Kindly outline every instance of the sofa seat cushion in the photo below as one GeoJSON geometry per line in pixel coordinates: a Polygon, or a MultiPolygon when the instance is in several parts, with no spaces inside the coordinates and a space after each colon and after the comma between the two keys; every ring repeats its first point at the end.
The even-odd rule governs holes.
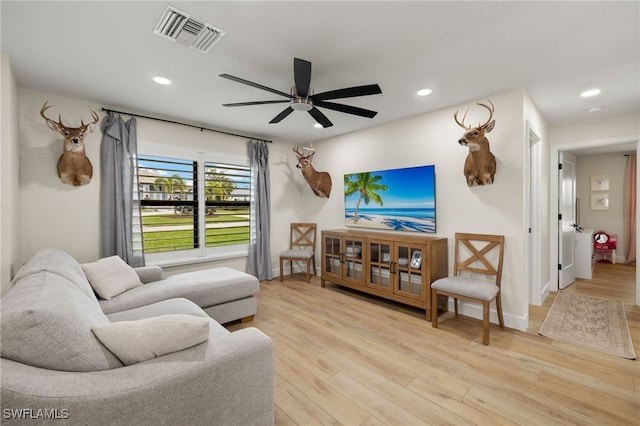
{"type": "Polygon", "coordinates": [[[209,316],[198,306],[189,300],[182,298],[173,298],[132,309],[112,313],[107,315],[110,322],[125,321],[133,321],[156,316],[174,314],[184,314],[198,316],[208,318],[209,316]]]}
{"type": "Polygon", "coordinates": [[[252,296],[259,291],[259,281],[253,276],[228,267],[222,267],[184,273],[170,276],[163,280],[145,284],[127,291],[109,300],[99,300],[100,305],[106,314],[135,308],[167,299],[176,298],[185,298],[204,308],[252,296]]]}
{"type": "Polygon", "coordinates": [[[163,355],[183,350],[207,341],[209,337],[209,319],[186,314],[171,314],[158,316],[132,321],[121,321],[92,327],[93,332],[103,345],[116,355],[125,366],[152,359],[163,355]]]}
{"type": "Polygon", "coordinates": [[[40,368],[65,371],[95,371],[121,367],[122,363],[98,341],[91,331],[91,327],[110,323],[95,300],[89,297],[71,281],[56,273],[45,270],[28,274],[20,273],[13,286],[2,299],[1,305],[2,315],[0,320],[2,341],[0,348],[2,357],[40,368]]]}
{"type": "Polygon", "coordinates": [[[209,328],[209,333],[211,337],[219,337],[230,333],[230,331],[211,318],[210,316],[194,303],[189,300],[182,298],[175,298],[128,310],[117,312],[107,315],[108,319],[112,322],[123,321],[133,321],[162,315],[183,314],[206,318],[210,321],[209,328]]]}

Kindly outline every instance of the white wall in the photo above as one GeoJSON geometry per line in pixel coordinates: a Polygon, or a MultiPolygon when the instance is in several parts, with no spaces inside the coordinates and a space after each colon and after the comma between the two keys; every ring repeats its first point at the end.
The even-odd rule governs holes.
{"type": "Polygon", "coordinates": [[[612,117],[602,118],[597,117],[597,113],[593,113],[593,115],[583,121],[554,125],[550,127],[550,144],[555,146],[566,145],[578,142],[602,140],[611,140],[623,137],[640,135],[640,114],[626,114],[612,117]]]}
{"type": "Polygon", "coordinates": [[[64,124],[74,127],[79,126],[81,120],[87,121],[92,118],[89,107],[98,113],[102,119],[100,105],[31,90],[19,88],[20,112],[20,144],[21,153],[20,212],[22,219],[20,238],[22,239],[21,258],[23,262],[29,259],[37,250],[47,247],[53,247],[65,250],[81,262],[88,262],[98,258],[99,242],[99,198],[100,176],[99,159],[101,132],[97,129],[85,137],[86,153],[93,165],[94,171],[92,181],[85,186],[77,187],[62,183],[57,176],[57,161],[62,152],[63,136],[49,129],[39,112],[44,102],[48,100],[54,107],[47,111],[48,116],[55,119],[60,113],[64,124]]]}
{"type": "MultiPolygon", "coordinates": [[[[528,243],[525,202],[527,149],[526,122],[541,136],[545,146],[560,142],[580,140],[588,136],[601,137],[625,135],[637,131],[636,116],[617,117],[609,121],[572,126],[565,125],[549,129],[523,90],[515,90],[490,96],[496,107],[496,127],[488,136],[499,166],[494,185],[468,188],[462,170],[467,151],[456,142],[463,131],[453,122],[453,112],[468,105],[458,105],[318,142],[314,163],[315,169],[329,172],[334,180],[331,199],[317,197],[311,192],[298,169],[292,144],[276,141],[270,145],[272,266],[275,273],[278,268],[278,253],[287,247],[289,223],[295,221],[316,221],[321,229],[344,228],[343,174],[348,173],[432,164],[436,165],[437,235],[449,238],[450,260],[453,255],[452,240],[455,232],[478,232],[502,234],[506,236],[507,246],[503,284],[503,305],[508,327],[526,329],[529,296],[527,286],[528,243]]],[[[22,239],[21,262],[29,258],[35,250],[47,246],[55,246],[67,250],[81,261],[89,261],[98,257],[98,238],[99,144],[102,134],[98,131],[87,136],[87,150],[95,168],[93,181],[85,187],[77,188],[62,184],[56,176],[55,164],[61,148],[61,137],[47,128],[39,113],[42,103],[48,99],[70,124],[88,116],[87,102],[19,88],[21,156],[20,213],[23,219],[20,234],[22,239]]],[[[208,148],[246,152],[246,144],[235,138],[139,118],[139,138],[167,144],[186,143],[208,148]]],[[[549,225],[549,202],[548,153],[547,148],[542,163],[543,212],[541,227],[549,225]]],[[[484,121],[486,113],[482,108],[471,108],[467,122],[484,121]]],[[[549,257],[542,256],[541,263],[543,281],[551,275],[549,257]]],[[[170,273],[217,265],[218,262],[171,268],[170,273]]],[[[245,258],[223,261],[229,266],[245,269],[245,258]]],[[[542,233],[541,240],[551,243],[550,233],[542,233]]],[[[480,316],[470,304],[466,313],[480,316]]],[[[102,115],[99,105],[88,104],[102,115]]]]}
{"type": "Polygon", "coordinates": [[[0,60],[0,97],[1,101],[0,116],[1,129],[0,134],[0,261],[0,293],[4,294],[9,287],[12,276],[20,266],[20,238],[19,233],[20,221],[19,198],[19,175],[20,165],[18,123],[18,100],[17,87],[8,56],[3,53],[0,60]]]}
{"type": "MultiPolygon", "coordinates": [[[[463,172],[463,165],[468,151],[457,143],[463,131],[453,120],[453,112],[466,108],[466,104],[393,122],[350,134],[317,142],[313,166],[320,171],[327,171],[332,175],[333,187],[331,199],[317,198],[306,185],[301,175],[294,170],[295,156],[292,152],[282,152],[287,161],[280,165],[278,157],[272,164],[272,174],[284,178],[285,190],[279,194],[295,195],[297,199],[295,206],[303,206],[303,220],[318,223],[319,229],[345,228],[343,180],[344,174],[376,170],[434,164],[436,168],[437,236],[449,238],[449,267],[452,271],[454,232],[502,234],[506,239],[506,253],[503,280],[503,307],[508,327],[526,328],[528,313],[528,290],[525,284],[525,257],[524,190],[525,130],[523,112],[524,93],[521,89],[489,96],[495,105],[496,127],[488,135],[492,151],[497,159],[497,171],[494,185],[468,187],[463,172]],[[289,178],[291,171],[295,179],[289,178]]],[[[292,203],[279,203],[277,196],[272,208],[282,219],[281,227],[290,222],[292,203]]],[[[486,120],[486,109],[472,106],[467,119],[468,124],[486,120]]],[[[480,315],[480,311],[471,311],[475,315],[480,315]]]]}
{"type": "MultiPolygon", "coordinates": [[[[49,116],[55,118],[60,112],[64,123],[73,126],[79,125],[81,119],[91,119],[89,107],[98,113],[102,122],[105,113],[101,111],[103,105],[22,88],[18,91],[20,103],[21,180],[20,189],[20,213],[22,220],[20,235],[22,240],[21,263],[27,260],[38,250],[45,247],[55,247],[66,251],[81,262],[93,261],[100,257],[99,225],[100,156],[100,146],[102,135],[100,128],[85,137],[86,152],[94,168],[93,178],[88,185],[77,187],[61,183],[57,175],[56,164],[62,148],[62,136],[50,130],[38,112],[46,99],[55,107],[48,111],[49,116]]],[[[183,146],[233,155],[247,155],[247,140],[236,137],[153,120],[138,118],[138,138],[141,143],[146,142],[176,146],[183,146]]],[[[164,268],[168,274],[189,271],[222,264],[241,270],[246,269],[246,257],[164,268]]],[[[273,149],[277,157],[279,150],[273,149]]],[[[274,182],[276,192],[278,183],[274,182]]],[[[295,210],[287,208],[287,212],[295,210]]]]}

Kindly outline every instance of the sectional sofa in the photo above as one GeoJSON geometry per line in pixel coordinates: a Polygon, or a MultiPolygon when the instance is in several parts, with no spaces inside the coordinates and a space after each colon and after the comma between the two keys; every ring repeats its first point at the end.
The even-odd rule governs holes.
{"type": "Polygon", "coordinates": [[[228,268],[214,269],[164,278],[159,268],[132,269],[111,258],[106,267],[99,262],[81,265],[67,253],[52,248],[37,252],[17,273],[10,289],[1,301],[1,424],[10,424],[28,422],[82,425],[266,425],[273,424],[273,360],[271,339],[252,326],[231,333],[220,324],[233,319],[252,317],[251,299],[260,288],[255,277],[228,268]],[[100,284],[101,273],[113,267],[113,260],[123,274],[100,284]],[[108,286],[115,282],[120,287],[110,296],[108,286]]]}

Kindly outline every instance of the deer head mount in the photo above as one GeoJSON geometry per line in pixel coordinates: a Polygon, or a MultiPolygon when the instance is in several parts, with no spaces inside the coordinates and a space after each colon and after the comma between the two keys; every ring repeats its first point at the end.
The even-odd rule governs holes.
{"type": "Polygon", "coordinates": [[[457,118],[458,110],[454,114],[454,121],[466,131],[458,141],[459,144],[469,148],[469,152],[464,165],[464,172],[469,188],[475,184],[479,185],[492,184],[496,170],[496,161],[494,156],[490,151],[490,145],[486,136],[494,127],[496,121],[492,119],[495,108],[491,100],[488,101],[490,106],[480,103],[476,104],[487,109],[490,115],[486,122],[475,127],[472,127],[464,123],[468,111],[468,107],[461,121],[457,118]]]}
{"type": "Polygon", "coordinates": [[[59,158],[57,164],[58,175],[62,182],[76,186],[80,186],[89,183],[92,177],[93,171],[92,165],[86,155],[84,140],[85,134],[95,131],[95,125],[98,121],[98,115],[90,109],[93,121],[85,125],[81,119],[81,126],[76,128],[69,127],[64,125],[59,114],[58,123],[46,117],[45,111],[54,106],[47,106],[48,102],[46,100],[40,111],[40,115],[44,118],[47,124],[50,129],[59,133],[64,137],[63,152],[59,158]]]}
{"type": "Polygon", "coordinates": [[[311,163],[313,155],[315,154],[315,148],[313,144],[308,147],[302,147],[311,153],[307,155],[300,153],[298,146],[294,147],[293,151],[297,154],[298,160],[297,168],[300,168],[305,179],[313,191],[316,196],[329,198],[332,185],[331,176],[326,172],[319,172],[314,169],[311,163]]]}

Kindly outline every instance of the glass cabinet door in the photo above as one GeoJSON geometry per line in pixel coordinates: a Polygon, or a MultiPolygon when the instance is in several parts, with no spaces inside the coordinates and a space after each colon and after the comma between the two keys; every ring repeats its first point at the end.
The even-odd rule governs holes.
{"type": "Polygon", "coordinates": [[[334,236],[325,236],[323,243],[323,253],[325,273],[335,275],[339,277],[341,276],[341,238],[334,236]]]}
{"type": "Polygon", "coordinates": [[[373,241],[369,240],[368,243],[369,267],[369,278],[367,282],[368,285],[377,289],[392,292],[392,257],[391,243],[373,241]]]}
{"type": "Polygon", "coordinates": [[[423,255],[424,247],[418,246],[398,245],[396,248],[397,275],[398,283],[395,292],[404,296],[414,298],[423,299],[428,289],[423,289],[422,283],[423,269],[423,255]]]}
{"type": "Polygon", "coordinates": [[[344,255],[343,259],[344,263],[344,278],[355,281],[359,283],[363,281],[364,274],[363,267],[363,241],[355,239],[345,238],[344,241],[344,255]]]}

